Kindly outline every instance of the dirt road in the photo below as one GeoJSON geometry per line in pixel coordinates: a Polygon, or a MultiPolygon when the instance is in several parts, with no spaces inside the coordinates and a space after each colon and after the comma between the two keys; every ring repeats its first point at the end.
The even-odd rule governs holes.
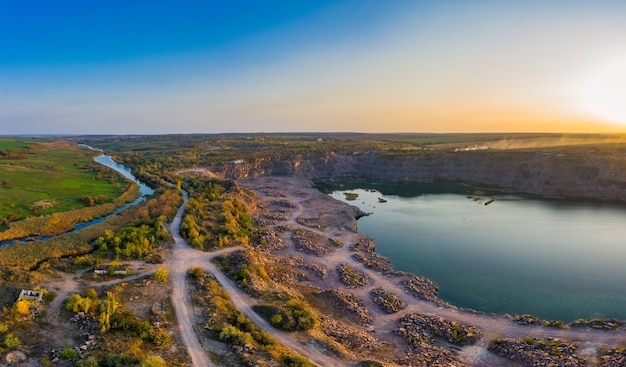
{"type": "Polygon", "coordinates": [[[344,366],[345,362],[323,355],[313,346],[301,344],[289,334],[279,331],[273,327],[253,311],[251,307],[258,302],[248,296],[220,271],[216,267],[210,260],[214,257],[240,249],[238,248],[228,248],[209,253],[198,250],[189,246],[179,233],[179,229],[184,211],[184,206],[188,199],[188,195],[184,193],[184,201],[170,227],[171,233],[175,243],[171,258],[167,259],[165,263],[168,270],[174,286],[172,299],[184,343],[195,367],[214,366],[209,360],[198,339],[193,327],[196,323],[192,310],[191,298],[189,296],[187,281],[187,271],[193,267],[199,267],[214,275],[225,291],[231,295],[231,299],[237,308],[245,314],[261,329],[269,333],[279,342],[291,350],[309,359],[320,366],[344,366]]]}

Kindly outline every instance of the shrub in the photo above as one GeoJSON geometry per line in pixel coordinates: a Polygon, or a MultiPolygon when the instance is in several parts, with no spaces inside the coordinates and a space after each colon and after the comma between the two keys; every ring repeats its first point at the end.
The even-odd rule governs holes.
{"type": "Polygon", "coordinates": [[[71,348],[66,348],[60,352],[60,357],[63,359],[71,359],[77,356],[77,351],[71,348]]]}
{"type": "Polygon", "coordinates": [[[237,345],[243,345],[252,343],[253,340],[251,334],[240,330],[236,327],[229,324],[223,325],[219,335],[219,339],[226,342],[237,345]]]}
{"type": "Polygon", "coordinates": [[[197,278],[201,278],[204,274],[204,270],[198,267],[194,267],[190,269],[189,274],[193,277],[197,279],[197,278]]]}
{"type": "Polygon", "coordinates": [[[26,300],[20,300],[14,304],[14,309],[16,314],[20,316],[25,316],[29,314],[30,308],[30,303],[26,300]]]}
{"type": "Polygon", "coordinates": [[[92,356],[90,356],[82,360],[78,361],[76,365],[79,367],[100,367],[96,358],[92,356]]]}
{"type": "Polygon", "coordinates": [[[291,355],[287,355],[282,358],[282,362],[284,366],[291,367],[313,367],[314,365],[305,358],[300,356],[291,355]]]}
{"type": "Polygon", "coordinates": [[[158,331],[154,331],[151,335],[151,338],[155,345],[159,346],[160,347],[167,347],[173,342],[173,338],[170,334],[163,330],[156,330],[158,331]]]}
{"type": "Polygon", "coordinates": [[[166,282],[169,280],[169,274],[166,268],[162,267],[161,267],[157,269],[155,273],[155,280],[165,283],[166,282]]]}
{"type": "Polygon", "coordinates": [[[82,298],[79,294],[75,294],[70,296],[66,302],[65,307],[67,310],[75,313],[78,312],[83,312],[88,313],[92,308],[92,304],[93,300],[89,298],[82,298]]]}
{"type": "Polygon", "coordinates": [[[151,355],[146,357],[143,361],[140,366],[143,367],[167,367],[166,363],[162,358],[158,356],[153,356],[151,355]]]}
{"type": "Polygon", "coordinates": [[[21,344],[20,340],[12,333],[10,333],[5,336],[4,340],[4,344],[6,348],[10,349],[14,349],[20,346],[21,344]]]}

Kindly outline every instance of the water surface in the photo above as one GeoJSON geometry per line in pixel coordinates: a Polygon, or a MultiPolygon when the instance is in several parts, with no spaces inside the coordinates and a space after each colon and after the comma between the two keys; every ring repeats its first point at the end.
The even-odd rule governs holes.
{"type": "Polygon", "coordinates": [[[545,319],[571,321],[578,318],[611,317],[626,319],[626,206],[599,203],[539,200],[510,195],[470,195],[455,193],[426,193],[403,197],[358,189],[349,191],[359,195],[355,201],[347,201],[340,190],[330,195],[374,214],[358,220],[359,231],[375,238],[377,251],[390,259],[396,268],[428,277],[439,284],[441,298],[455,305],[490,312],[516,314],[531,313],[545,319]],[[378,202],[381,196],[388,202],[378,202]],[[493,202],[485,205],[493,197],[493,202]]]}

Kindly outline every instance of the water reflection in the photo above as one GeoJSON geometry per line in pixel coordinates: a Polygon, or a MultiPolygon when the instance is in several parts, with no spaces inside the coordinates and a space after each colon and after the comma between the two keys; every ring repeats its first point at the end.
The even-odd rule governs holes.
{"type": "MultiPolygon", "coordinates": [[[[439,283],[441,297],[455,305],[493,312],[514,314],[531,313],[547,319],[570,321],[580,317],[590,318],[595,316],[626,318],[626,268],[623,264],[626,254],[623,237],[623,224],[626,220],[625,206],[618,205],[564,201],[548,201],[525,198],[513,195],[472,195],[457,193],[428,193],[410,197],[384,195],[385,203],[378,202],[382,193],[358,189],[349,191],[358,194],[358,198],[350,203],[373,215],[361,218],[358,223],[361,232],[375,238],[377,251],[388,257],[397,268],[429,277],[439,283]],[[496,200],[485,206],[490,199],[496,200]]],[[[335,191],[332,196],[343,201],[347,201],[342,191],[335,191]]]]}

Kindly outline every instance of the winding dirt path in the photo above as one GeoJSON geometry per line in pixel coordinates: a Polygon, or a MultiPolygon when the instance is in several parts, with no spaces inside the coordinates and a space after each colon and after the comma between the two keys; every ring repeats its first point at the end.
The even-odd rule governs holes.
{"type": "Polygon", "coordinates": [[[238,309],[242,312],[261,329],[269,333],[279,342],[291,350],[307,358],[319,366],[344,366],[345,362],[323,355],[313,346],[301,344],[293,338],[293,334],[284,333],[276,329],[252,310],[252,306],[258,304],[256,300],[250,297],[241,290],[214,265],[211,259],[222,254],[237,251],[239,247],[223,249],[208,253],[191,247],[179,234],[179,230],[185,205],[189,196],[184,192],[184,203],[179,209],[170,227],[171,233],[175,243],[172,255],[165,263],[174,286],[172,300],[176,313],[182,337],[192,361],[193,365],[197,367],[214,366],[209,360],[198,338],[193,326],[196,324],[187,282],[187,271],[193,267],[199,267],[214,275],[225,291],[229,293],[232,301],[238,309]]]}

